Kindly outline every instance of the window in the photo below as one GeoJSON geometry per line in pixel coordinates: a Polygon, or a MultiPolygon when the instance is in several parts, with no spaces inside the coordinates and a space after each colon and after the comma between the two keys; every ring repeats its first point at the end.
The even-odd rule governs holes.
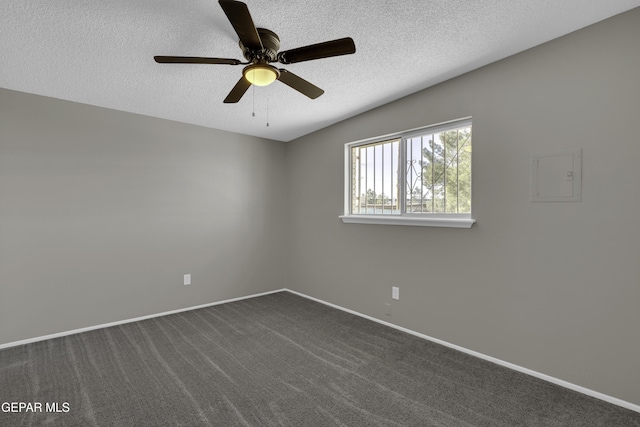
{"type": "Polygon", "coordinates": [[[396,224],[470,228],[475,221],[471,216],[471,186],[472,182],[471,165],[472,146],[471,139],[472,121],[467,118],[383,137],[350,143],[345,148],[345,213],[341,218],[345,223],[396,224]]]}

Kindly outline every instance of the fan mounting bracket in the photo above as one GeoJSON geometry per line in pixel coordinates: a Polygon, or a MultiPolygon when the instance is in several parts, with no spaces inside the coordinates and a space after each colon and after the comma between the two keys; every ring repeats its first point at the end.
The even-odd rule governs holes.
{"type": "Polygon", "coordinates": [[[263,47],[261,50],[257,50],[248,48],[239,40],[239,44],[244,56],[248,61],[253,62],[261,60],[264,60],[268,62],[273,62],[277,61],[277,54],[280,47],[280,40],[277,34],[267,29],[261,28],[257,28],[263,47]]]}

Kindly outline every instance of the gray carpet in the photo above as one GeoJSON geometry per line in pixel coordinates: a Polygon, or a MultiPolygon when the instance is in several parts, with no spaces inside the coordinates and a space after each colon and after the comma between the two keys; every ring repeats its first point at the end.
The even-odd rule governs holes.
{"type": "Polygon", "coordinates": [[[0,426],[40,425],[159,426],[163,425],[270,426],[591,426],[640,426],[639,414],[554,385],[288,293],[284,292],[21,346],[0,351],[0,402],[41,402],[42,412],[0,412],[0,426]],[[58,403],[58,412],[47,412],[45,404],[58,403]]]}

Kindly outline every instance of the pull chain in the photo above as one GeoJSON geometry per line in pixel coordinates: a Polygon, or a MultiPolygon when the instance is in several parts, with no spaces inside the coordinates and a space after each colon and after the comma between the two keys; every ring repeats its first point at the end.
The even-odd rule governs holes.
{"type": "Polygon", "coordinates": [[[252,117],[255,117],[255,85],[252,85],[253,104],[252,117]]]}
{"type": "Polygon", "coordinates": [[[266,126],[269,127],[269,99],[267,96],[267,115],[266,113],[267,119],[266,126]]]}

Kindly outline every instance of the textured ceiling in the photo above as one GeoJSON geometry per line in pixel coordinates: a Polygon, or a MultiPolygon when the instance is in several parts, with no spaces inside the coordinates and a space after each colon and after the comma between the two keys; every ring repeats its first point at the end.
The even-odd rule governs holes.
{"type": "Polygon", "coordinates": [[[356,54],[282,66],[325,90],[325,94],[313,101],[278,81],[267,87],[250,88],[238,104],[223,104],[223,100],[241,76],[243,66],[176,64],[156,64],[153,55],[206,56],[243,59],[236,34],[216,0],[55,0],[1,0],[0,8],[0,87],[283,141],[288,141],[383,104],[638,6],[640,0],[377,0],[370,1],[318,0],[246,0],[256,26],[276,31],[281,40],[281,51],[301,46],[349,36],[355,40],[356,54]]]}

